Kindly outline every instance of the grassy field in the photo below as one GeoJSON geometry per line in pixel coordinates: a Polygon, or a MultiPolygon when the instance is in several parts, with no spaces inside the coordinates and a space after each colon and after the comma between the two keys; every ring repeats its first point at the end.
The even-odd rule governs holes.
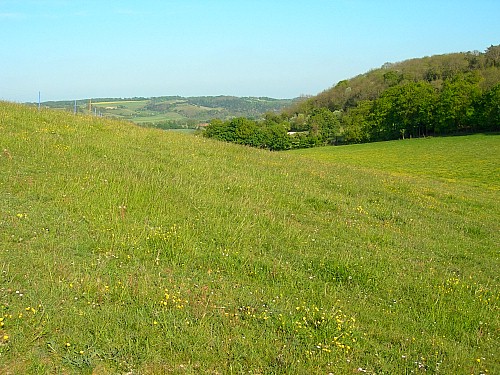
{"type": "MultiPolygon", "coordinates": [[[[105,116],[115,117],[128,120],[138,124],[156,123],[164,121],[198,119],[206,119],[208,113],[215,109],[191,104],[186,100],[175,99],[177,100],[166,100],[156,104],[163,104],[171,106],[171,110],[146,110],[147,105],[150,104],[150,100],[103,102],[99,102],[93,103],[93,107],[95,107],[105,116]]],[[[222,111],[223,107],[218,109],[222,111]]]]}
{"type": "Polygon", "coordinates": [[[185,117],[177,113],[173,112],[165,112],[167,113],[149,115],[141,116],[134,116],[131,120],[136,123],[154,123],[163,121],[174,120],[181,120],[186,119],[185,117]]]}
{"type": "Polygon", "coordinates": [[[338,148],[334,147],[294,150],[295,155],[301,155],[315,159],[345,165],[351,167],[357,167],[370,170],[386,171],[394,175],[426,177],[450,182],[465,183],[496,190],[500,190],[500,144],[498,135],[488,135],[481,134],[472,136],[425,138],[393,142],[385,142],[357,145],[350,145],[338,148]]]}
{"type": "Polygon", "coordinates": [[[0,374],[85,374],[241,374],[409,374],[422,372],[444,374],[500,374],[499,254],[500,242],[499,156],[500,135],[415,140],[273,153],[184,134],[137,127],[129,123],[0,103],[0,374]]]}

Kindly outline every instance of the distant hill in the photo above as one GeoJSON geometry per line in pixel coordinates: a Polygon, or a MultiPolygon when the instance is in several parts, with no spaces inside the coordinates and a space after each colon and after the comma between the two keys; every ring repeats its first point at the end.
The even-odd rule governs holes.
{"type": "MultiPolygon", "coordinates": [[[[193,127],[202,122],[207,122],[214,118],[227,119],[238,117],[245,117],[255,119],[261,119],[265,113],[271,112],[278,113],[298,101],[300,99],[277,99],[265,97],[206,96],[194,97],[167,96],[149,98],[139,97],[125,99],[121,98],[95,98],[76,101],[76,111],[80,113],[112,117],[128,120],[144,125],[171,128],[193,127]]],[[[67,101],[53,101],[43,102],[42,105],[48,108],[75,111],[75,101],[65,100],[67,101]]]]}

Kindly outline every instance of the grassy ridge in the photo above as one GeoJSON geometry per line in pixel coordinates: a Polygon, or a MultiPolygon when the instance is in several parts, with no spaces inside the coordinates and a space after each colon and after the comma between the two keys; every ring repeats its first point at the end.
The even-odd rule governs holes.
{"type": "MultiPolygon", "coordinates": [[[[420,371],[463,374],[500,371],[498,359],[499,335],[499,234],[498,174],[486,172],[469,177],[437,162],[421,173],[395,173],[391,162],[375,164],[362,155],[366,149],[384,156],[389,143],[312,150],[321,154],[271,153],[177,133],[138,128],[128,123],[0,104],[0,307],[1,311],[0,364],[1,373],[266,373],[408,373],[420,371]]],[[[404,152],[434,152],[437,161],[453,152],[473,167],[485,158],[497,168],[499,136],[457,138],[457,142],[475,142],[476,156],[456,144],[438,139],[403,142],[404,152]]]]}

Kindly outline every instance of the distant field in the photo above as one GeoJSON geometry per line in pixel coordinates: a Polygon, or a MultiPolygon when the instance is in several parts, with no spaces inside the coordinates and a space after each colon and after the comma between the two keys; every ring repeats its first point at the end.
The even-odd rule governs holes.
{"type": "Polygon", "coordinates": [[[500,374],[500,216],[498,135],[423,139],[283,152],[270,152],[185,134],[141,127],[117,120],[0,103],[0,374],[436,374],[500,374]]]}
{"type": "Polygon", "coordinates": [[[131,120],[137,123],[155,122],[171,120],[180,120],[185,118],[185,117],[177,113],[173,112],[168,112],[170,113],[164,113],[155,115],[145,116],[134,116],[131,120]]]}
{"type": "Polygon", "coordinates": [[[149,101],[145,100],[132,100],[128,101],[124,101],[106,102],[96,102],[91,105],[96,106],[100,108],[110,107],[114,107],[114,106],[118,107],[122,106],[132,111],[135,111],[139,109],[143,108],[147,105],[149,101]]]}
{"type": "Polygon", "coordinates": [[[152,111],[145,110],[145,107],[149,104],[150,100],[131,100],[129,101],[118,101],[100,102],[92,103],[92,107],[96,107],[106,116],[111,116],[126,119],[138,123],[152,123],[171,120],[181,120],[187,117],[175,112],[163,112],[159,113],[152,111]]]}

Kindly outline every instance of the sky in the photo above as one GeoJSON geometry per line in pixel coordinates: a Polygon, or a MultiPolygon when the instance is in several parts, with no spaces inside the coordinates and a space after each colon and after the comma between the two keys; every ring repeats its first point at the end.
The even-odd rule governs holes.
{"type": "Polygon", "coordinates": [[[500,44],[500,0],[392,0],[175,0],[107,0],[0,0],[0,100],[19,102],[37,102],[39,93],[42,101],[112,97],[117,98],[168,96],[210,96],[223,95],[292,98],[304,95],[314,95],[333,86],[338,82],[380,67],[385,63],[438,54],[479,50],[483,53],[489,46],[500,44]]]}

